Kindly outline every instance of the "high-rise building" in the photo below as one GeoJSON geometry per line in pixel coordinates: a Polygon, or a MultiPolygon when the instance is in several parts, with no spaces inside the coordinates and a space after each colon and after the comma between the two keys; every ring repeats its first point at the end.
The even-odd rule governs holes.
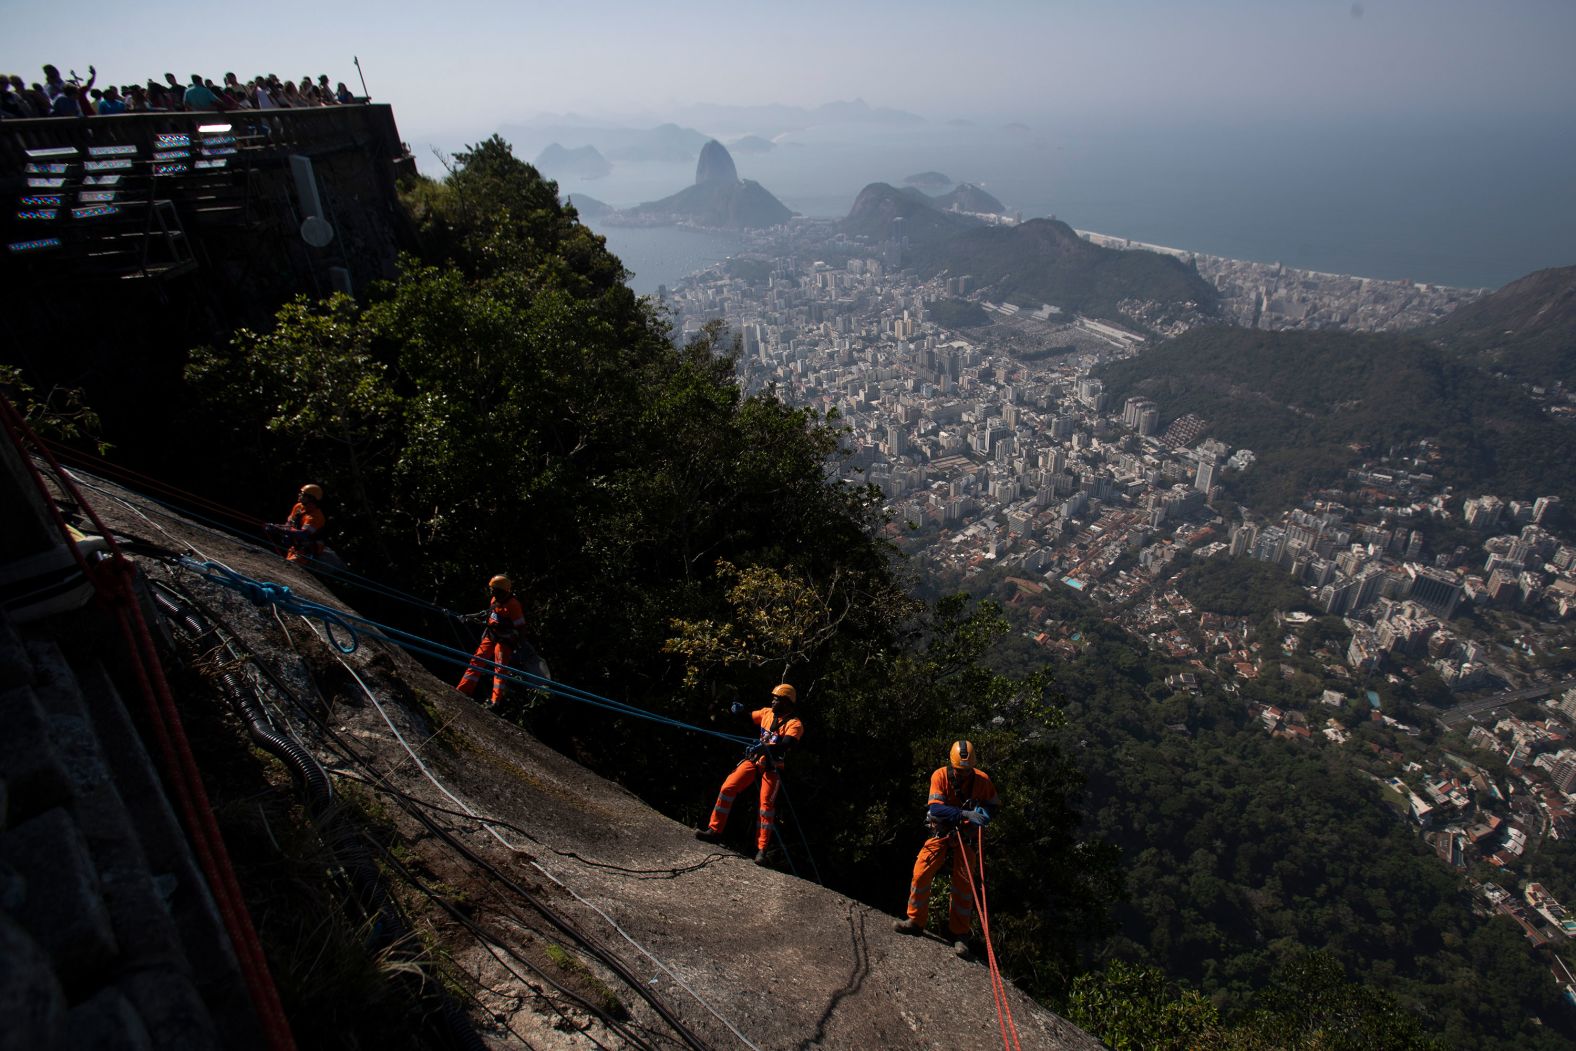
{"type": "Polygon", "coordinates": [[[1134,429],[1140,429],[1143,416],[1151,410],[1155,410],[1157,420],[1158,418],[1158,411],[1154,402],[1150,399],[1139,397],[1129,397],[1124,403],[1122,418],[1124,425],[1134,429]]]}
{"type": "Polygon", "coordinates": [[[1503,511],[1503,502],[1497,497],[1490,494],[1475,499],[1467,500],[1463,507],[1466,523],[1474,529],[1487,530],[1497,525],[1503,511]]]}
{"type": "Polygon", "coordinates": [[[1199,461],[1194,481],[1194,488],[1207,496],[1214,483],[1216,464],[1213,458],[1202,457],[1199,461]]]}

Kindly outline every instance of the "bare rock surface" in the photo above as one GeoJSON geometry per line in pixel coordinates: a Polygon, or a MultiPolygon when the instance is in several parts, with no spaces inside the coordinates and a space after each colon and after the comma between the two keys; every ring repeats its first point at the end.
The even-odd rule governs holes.
{"type": "MultiPolygon", "coordinates": [[[[212,608],[304,696],[320,690],[330,704],[326,724],[399,792],[454,813],[430,812],[436,821],[497,871],[480,870],[391,806],[391,819],[410,844],[413,866],[462,896],[474,921],[528,959],[542,959],[550,944],[584,958],[581,975],[557,975],[583,990],[600,984],[628,1011],[628,1027],[659,1047],[680,1047],[651,1009],[623,981],[534,914],[504,880],[535,896],[619,961],[708,1046],[719,1048],[804,1049],[989,1048],[1000,1041],[987,966],[957,958],[941,939],[904,937],[891,930],[895,918],[812,883],[694,840],[690,830],[454,692],[446,669],[439,678],[402,652],[368,639],[343,660],[371,690],[371,699],[348,681],[306,683],[307,668],[332,664],[336,658],[302,621],[287,616],[288,642],[271,612],[182,571],[147,562],[148,573],[177,580],[212,608]]],[[[494,1046],[585,1047],[588,1035],[616,1048],[620,1037],[533,974],[440,918],[427,921],[480,988],[469,1007],[478,1027],[494,1046]]],[[[95,505],[113,524],[154,542],[215,559],[254,577],[288,584],[305,598],[345,608],[322,583],[267,551],[181,520],[103,484],[95,505]]],[[[1100,1049],[1100,1043],[1009,985],[1007,993],[1023,1049],[1100,1049]]],[[[297,730],[332,771],[353,771],[325,738],[303,725],[297,730]]]]}

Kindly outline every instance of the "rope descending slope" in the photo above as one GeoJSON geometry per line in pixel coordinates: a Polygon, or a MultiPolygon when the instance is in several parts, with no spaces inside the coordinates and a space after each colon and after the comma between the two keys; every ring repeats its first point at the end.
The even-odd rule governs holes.
{"type": "Polygon", "coordinates": [[[986,946],[993,998],[998,1016],[998,1025],[1003,1041],[1004,1051],[1022,1051],[1017,1028],[1012,1016],[1004,981],[1000,972],[990,935],[984,871],[983,838],[983,827],[975,826],[977,837],[975,855],[978,859],[979,877],[977,885],[961,830],[953,830],[957,849],[961,851],[971,892],[979,907],[982,935],[986,946]]]}
{"type": "Polygon", "coordinates": [[[156,738],[166,778],[236,955],[260,1024],[265,1045],[277,1051],[286,1051],[296,1046],[286,1018],[188,742],[152,638],[131,586],[135,569],[69,477],[6,397],[0,394],[0,425],[18,451],[65,542],[116,618],[156,738]],[[109,557],[90,565],[70,540],[69,527],[52,498],[42,473],[24,450],[30,445],[45,458],[58,482],[85,511],[108,544],[109,557]]]}

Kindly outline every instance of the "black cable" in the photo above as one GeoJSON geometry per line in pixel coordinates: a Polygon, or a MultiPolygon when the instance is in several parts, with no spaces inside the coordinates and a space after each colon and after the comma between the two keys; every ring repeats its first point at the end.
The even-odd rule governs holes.
{"type": "MultiPolygon", "coordinates": [[[[258,660],[253,664],[300,709],[308,719],[338,747],[340,755],[386,786],[402,810],[477,868],[493,877],[493,881],[507,888],[528,904],[551,925],[615,974],[649,1005],[679,1036],[684,1043],[695,1051],[707,1051],[707,1046],[621,961],[591,936],[583,933],[557,911],[472,850],[435,822],[415,803],[388,783],[361,754],[327,723],[322,714],[311,709],[258,660]]],[[[231,631],[240,646],[255,658],[255,651],[231,631]]],[[[216,616],[214,623],[223,623],[216,616]]]]}
{"type": "MultiPolygon", "coordinates": [[[[331,830],[333,791],[325,770],[291,734],[276,727],[261,707],[258,694],[230,667],[218,672],[221,692],[245,723],[252,741],[284,763],[306,800],[306,811],[321,833],[331,830]]],[[[352,889],[351,896],[367,919],[373,922],[381,944],[392,947],[403,943],[410,930],[367,852],[341,840],[334,851],[339,868],[352,889]]],[[[161,614],[197,644],[212,636],[220,649],[239,659],[242,648],[226,642],[225,635],[191,605],[183,604],[180,592],[154,581],[151,595],[161,614]]],[[[425,994],[436,1006],[447,1037],[458,1047],[481,1051],[482,1041],[467,1019],[440,985],[435,994],[425,994]]]]}
{"type": "MultiPolygon", "coordinates": [[[[530,971],[565,999],[570,1000],[600,1020],[611,1030],[637,1046],[654,1051],[649,1044],[630,1033],[604,1009],[598,1007],[554,980],[541,968],[525,958],[429,887],[384,847],[374,843],[385,863],[404,881],[422,894],[475,936],[489,952],[510,974],[529,987],[532,983],[497,955],[496,949],[500,949],[512,959],[530,971]]],[[[554,1010],[569,1023],[574,1021],[554,1003],[554,1010]]],[[[601,1047],[600,1041],[586,1035],[601,1047]]]]}
{"type": "Polygon", "coordinates": [[[534,835],[521,827],[500,819],[484,818],[472,813],[443,806],[423,800],[387,785],[342,769],[328,768],[327,772],[336,777],[343,777],[391,795],[400,797],[426,809],[446,815],[469,819],[481,826],[493,826],[517,833],[558,856],[574,860],[589,867],[649,878],[671,879],[709,866],[716,861],[739,857],[731,853],[712,853],[700,862],[691,865],[656,869],[636,869],[588,859],[573,851],[565,851],[545,845],[534,835]]]}

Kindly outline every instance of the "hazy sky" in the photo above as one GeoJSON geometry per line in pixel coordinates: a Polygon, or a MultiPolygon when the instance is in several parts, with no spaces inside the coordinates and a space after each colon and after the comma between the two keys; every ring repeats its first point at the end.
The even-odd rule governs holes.
{"type": "Polygon", "coordinates": [[[36,80],[45,61],[123,82],[163,73],[318,74],[356,84],[351,58],[359,55],[373,96],[393,103],[407,138],[470,136],[540,113],[652,114],[693,102],[814,104],[857,96],[931,117],[1026,118],[1053,113],[1120,118],[1305,119],[1364,114],[1433,116],[1533,110],[1554,119],[1550,134],[1576,133],[1576,2],[1565,0],[1013,0],[967,4],[954,0],[754,2],[587,0],[578,3],[489,0],[273,3],[201,9],[162,0],[56,5],[0,0],[5,13],[0,68],[36,80]]]}

